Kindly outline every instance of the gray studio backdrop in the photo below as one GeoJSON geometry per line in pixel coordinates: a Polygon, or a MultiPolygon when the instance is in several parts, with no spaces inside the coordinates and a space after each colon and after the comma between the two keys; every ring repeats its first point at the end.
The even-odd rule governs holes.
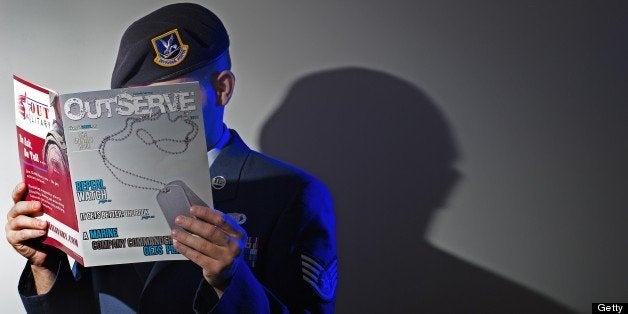
{"type": "MultiPolygon", "coordinates": [[[[626,76],[628,72],[627,7],[623,2],[607,1],[219,1],[205,2],[223,19],[231,35],[237,86],[225,120],[253,147],[296,164],[317,175],[331,187],[337,209],[340,270],[337,312],[449,312],[455,309],[485,309],[479,312],[504,312],[509,305],[531,312],[589,311],[591,302],[628,302],[627,203],[628,195],[626,76]]],[[[0,182],[3,210],[10,209],[9,191],[20,178],[13,122],[11,73],[17,74],[62,92],[107,89],[120,35],[131,21],[167,2],[158,1],[0,1],[0,93],[6,106],[1,107],[2,178],[0,182]]],[[[15,288],[24,261],[1,241],[0,297],[4,313],[23,311],[15,288]]]]}

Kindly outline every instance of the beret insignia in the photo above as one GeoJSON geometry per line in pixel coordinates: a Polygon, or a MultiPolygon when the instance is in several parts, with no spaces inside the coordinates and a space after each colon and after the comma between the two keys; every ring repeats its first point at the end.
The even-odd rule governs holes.
{"type": "Polygon", "coordinates": [[[189,47],[183,43],[179,34],[178,29],[174,29],[151,39],[152,44],[156,54],[154,61],[157,64],[163,67],[172,67],[182,62],[185,58],[189,50],[189,47]]]}

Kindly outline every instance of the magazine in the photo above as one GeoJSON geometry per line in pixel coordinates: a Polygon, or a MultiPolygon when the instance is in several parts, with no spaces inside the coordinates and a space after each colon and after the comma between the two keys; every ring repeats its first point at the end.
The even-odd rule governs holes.
{"type": "Polygon", "coordinates": [[[19,155],[23,178],[28,188],[27,199],[41,201],[44,214],[36,218],[48,221],[48,231],[43,243],[59,248],[86,267],[92,266],[164,260],[187,259],[172,246],[171,230],[175,228],[174,219],[179,215],[189,215],[190,206],[213,204],[201,106],[197,99],[200,87],[197,82],[64,94],[58,94],[51,90],[14,76],[15,114],[19,155]]]}

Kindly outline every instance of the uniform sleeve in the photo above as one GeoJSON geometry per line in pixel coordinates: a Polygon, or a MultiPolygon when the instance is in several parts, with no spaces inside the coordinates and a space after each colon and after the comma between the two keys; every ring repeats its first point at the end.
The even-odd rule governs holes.
{"type": "Polygon", "coordinates": [[[287,261],[288,267],[293,268],[293,273],[297,277],[294,284],[299,294],[290,296],[294,300],[290,306],[291,311],[298,312],[327,313],[333,313],[335,304],[335,293],[338,281],[338,263],[335,233],[335,219],[331,196],[323,184],[315,180],[307,185],[301,197],[297,200],[297,209],[303,210],[305,224],[297,230],[296,241],[287,261]]]}
{"type": "Polygon", "coordinates": [[[30,263],[27,263],[23,271],[18,284],[18,291],[27,313],[92,313],[97,311],[92,293],[90,279],[89,275],[81,276],[80,280],[75,279],[70,269],[67,259],[64,259],[58,263],[56,271],[56,277],[52,287],[46,294],[36,294],[30,263]]]}
{"type": "Polygon", "coordinates": [[[256,279],[248,265],[241,263],[220,300],[212,298],[214,292],[208,284],[201,282],[195,299],[194,310],[199,313],[333,313],[335,304],[335,291],[337,283],[338,265],[335,235],[335,222],[332,201],[328,191],[321,183],[313,179],[302,184],[292,196],[292,200],[277,221],[260,262],[261,271],[256,279]]]}

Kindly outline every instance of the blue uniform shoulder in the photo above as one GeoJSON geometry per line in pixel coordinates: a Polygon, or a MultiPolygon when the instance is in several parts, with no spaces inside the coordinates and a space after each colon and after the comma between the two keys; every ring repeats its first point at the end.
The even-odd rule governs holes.
{"type": "Polygon", "coordinates": [[[251,166],[258,169],[258,171],[278,175],[289,177],[299,182],[305,187],[327,191],[326,186],[317,178],[311,174],[303,170],[292,165],[259,152],[255,151],[252,151],[247,161],[247,165],[251,166]]]}
{"type": "Polygon", "coordinates": [[[322,212],[332,211],[332,199],[329,191],[323,182],[311,174],[290,164],[255,151],[251,151],[246,163],[245,168],[248,177],[264,176],[267,180],[270,177],[281,179],[271,181],[278,181],[290,186],[297,197],[293,201],[302,203],[300,207],[307,210],[308,209],[313,210],[319,214],[322,212]]]}

